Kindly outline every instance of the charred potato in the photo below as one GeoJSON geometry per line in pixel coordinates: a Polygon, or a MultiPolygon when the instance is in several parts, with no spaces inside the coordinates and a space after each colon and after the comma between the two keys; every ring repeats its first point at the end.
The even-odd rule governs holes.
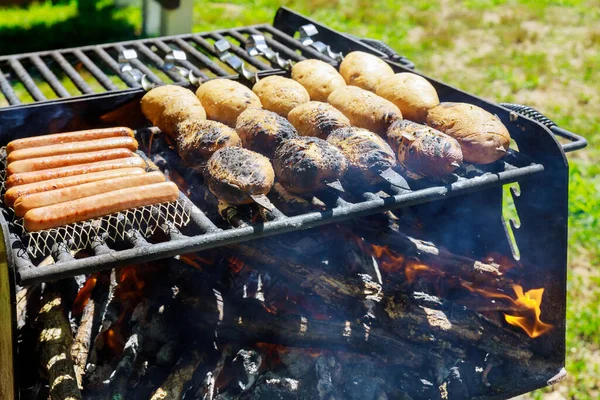
{"type": "Polygon", "coordinates": [[[428,110],[436,106],[440,103],[436,90],[426,79],[418,75],[411,73],[399,73],[381,81],[377,89],[376,94],[394,103],[401,111],[404,118],[417,122],[424,123],[426,119],[428,110]]]}
{"type": "Polygon", "coordinates": [[[191,119],[179,124],[177,130],[177,142],[178,152],[184,163],[194,169],[201,170],[213,153],[224,147],[239,146],[241,141],[235,130],[221,123],[209,120],[199,121],[191,119]]]}
{"type": "Polygon", "coordinates": [[[209,160],[204,171],[204,177],[210,191],[218,198],[230,204],[249,204],[254,200],[248,195],[263,195],[269,192],[274,182],[274,172],[270,161],[262,155],[249,150],[237,147],[226,147],[215,152],[209,160]]]}
{"type": "Polygon", "coordinates": [[[330,93],[340,87],[347,86],[344,79],[333,66],[322,61],[313,59],[308,59],[296,63],[292,68],[291,75],[292,79],[300,83],[308,92],[311,100],[326,102],[330,93]]]}
{"type": "Polygon", "coordinates": [[[277,113],[285,118],[292,109],[299,105],[310,101],[310,97],[306,89],[299,83],[291,79],[278,76],[269,76],[258,81],[254,86],[252,90],[259,97],[264,108],[277,113]]]}
{"type": "Polygon", "coordinates": [[[288,115],[288,119],[301,136],[307,136],[318,137],[324,139],[333,131],[337,129],[350,126],[350,120],[341,112],[330,104],[315,101],[311,101],[294,108],[288,115]]]}
{"type": "Polygon", "coordinates": [[[207,118],[213,120],[223,123],[231,127],[235,127],[237,117],[248,107],[262,108],[262,105],[257,95],[250,89],[242,84],[232,80],[219,78],[207,81],[201,85],[196,92],[196,95],[200,101],[206,112],[207,118]]]}
{"type": "Polygon", "coordinates": [[[353,185],[366,183],[367,184],[374,184],[382,181],[380,173],[394,166],[396,157],[390,146],[379,136],[365,129],[353,127],[339,129],[333,132],[328,136],[327,141],[331,144],[339,148],[348,161],[348,169],[344,179],[353,185]]]}
{"type": "Polygon", "coordinates": [[[347,161],[340,150],[322,139],[310,137],[298,137],[284,142],[276,151],[273,162],[274,170],[278,181],[288,190],[293,193],[300,194],[315,192],[326,188],[326,183],[335,181],[341,178],[347,169],[347,161]]]}
{"type": "Polygon", "coordinates": [[[433,128],[441,131],[454,138],[460,143],[464,161],[477,164],[489,164],[499,159],[505,155],[510,145],[510,134],[499,118],[474,105],[465,103],[455,103],[445,102],[429,110],[427,116],[427,124],[433,128]]]}
{"type": "Polygon", "coordinates": [[[297,137],[298,135],[295,129],[288,120],[273,112],[263,109],[249,108],[239,115],[237,122],[236,130],[241,139],[243,147],[247,148],[260,153],[270,158],[272,157],[276,149],[284,140],[297,137]]]}
{"type": "Polygon", "coordinates": [[[390,66],[378,57],[361,51],[355,51],[346,55],[339,68],[340,73],[348,85],[356,86],[369,91],[375,91],[381,81],[394,75],[394,72],[390,66]]]}
{"type": "Polygon", "coordinates": [[[389,101],[380,97],[373,93],[363,89],[353,86],[346,86],[336,90],[329,96],[328,101],[334,107],[342,112],[350,121],[351,125],[366,129],[384,136],[391,123],[402,118],[402,114],[398,107],[389,101]]]}
{"type": "Polygon", "coordinates": [[[178,124],[183,121],[192,118],[196,120],[202,120],[206,119],[206,113],[199,99],[188,89],[175,85],[164,85],[153,89],[144,95],[141,101],[141,108],[143,113],[151,123],[159,128],[165,133],[175,139],[176,135],[175,131],[178,124]]]}
{"type": "Polygon", "coordinates": [[[415,178],[427,177],[432,178],[441,178],[450,174],[462,164],[462,153],[460,145],[454,138],[432,128],[406,120],[393,122],[388,131],[387,140],[390,145],[397,153],[399,165],[406,171],[408,176],[415,178]]]}

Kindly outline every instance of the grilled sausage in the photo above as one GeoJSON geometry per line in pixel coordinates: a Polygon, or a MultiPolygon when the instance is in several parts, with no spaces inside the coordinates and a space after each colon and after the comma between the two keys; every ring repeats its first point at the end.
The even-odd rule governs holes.
{"type": "Polygon", "coordinates": [[[16,186],[7,190],[4,197],[4,202],[8,207],[12,207],[18,198],[32,194],[55,190],[96,181],[124,176],[132,176],[146,173],[144,169],[140,168],[122,168],[118,169],[97,172],[71,176],[16,186]]]}
{"type": "Polygon", "coordinates": [[[96,129],[77,131],[32,137],[11,141],[6,147],[6,151],[9,155],[14,151],[28,148],[61,144],[115,137],[134,137],[134,133],[130,128],[122,127],[96,129]]]}
{"type": "Polygon", "coordinates": [[[406,120],[400,120],[393,123],[388,131],[387,140],[390,145],[397,153],[399,165],[406,171],[408,176],[415,178],[425,177],[440,178],[449,175],[462,163],[463,159],[460,144],[453,138],[432,128],[406,120]]]}
{"type": "Polygon", "coordinates": [[[189,120],[179,124],[178,128],[177,141],[178,152],[183,161],[189,166],[195,169],[201,170],[214,152],[223,147],[236,146],[240,145],[240,138],[235,130],[224,124],[215,121],[207,120],[203,121],[189,120]]]}
{"type": "Polygon", "coordinates": [[[138,150],[138,143],[134,138],[128,137],[116,137],[114,138],[108,138],[86,141],[61,144],[49,145],[40,147],[36,147],[17,150],[8,155],[7,160],[8,164],[17,161],[35,158],[55,156],[66,154],[84,153],[111,149],[122,148],[134,151],[138,150]]]}
{"type": "Polygon", "coordinates": [[[330,134],[327,139],[329,143],[339,148],[346,158],[348,162],[348,170],[345,176],[345,180],[352,185],[361,184],[373,184],[381,181],[380,173],[394,166],[396,157],[393,151],[387,143],[379,136],[367,130],[354,127],[338,129],[330,134]]]}
{"type": "Polygon", "coordinates": [[[164,176],[160,171],[155,171],[147,174],[126,176],[108,179],[96,182],[92,182],[84,184],[20,197],[14,204],[14,209],[16,217],[22,217],[30,210],[51,205],[110,192],[131,187],[142,186],[166,181],[164,176]]]}
{"type": "Polygon", "coordinates": [[[201,84],[195,94],[200,100],[206,112],[207,118],[213,120],[223,123],[231,127],[235,127],[237,118],[246,108],[251,107],[263,108],[261,102],[257,95],[252,90],[240,83],[232,80],[219,78],[221,79],[213,79],[201,84]]]}
{"type": "Polygon", "coordinates": [[[315,192],[326,188],[326,183],[340,179],[347,170],[347,160],[339,149],[320,138],[308,137],[299,137],[285,141],[277,150],[273,162],[274,171],[279,182],[291,192],[299,194],[315,192]]]}
{"type": "Polygon", "coordinates": [[[16,173],[22,173],[49,169],[89,163],[93,162],[118,159],[129,157],[135,155],[130,150],[121,148],[106,150],[96,151],[85,153],[81,153],[58,155],[50,157],[44,157],[21,160],[10,163],[7,168],[8,177],[16,173]]]}
{"type": "Polygon", "coordinates": [[[355,51],[346,55],[339,68],[341,74],[348,85],[356,86],[374,92],[381,81],[394,75],[394,72],[390,66],[378,57],[361,51],[355,51]]]}
{"type": "Polygon", "coordinates": [[[228,147],[219,150],[210,158],[204,171],[204,177],[210,191],[217,197],[230,204],[247,204],[253,201],[248,195],[261,195],[269,192],[274,182],[274,173],[273,168],[269,160],[261,154],[240,147],[228,147]]]}
{"type": "Polygon", "coordinates": [[[324,139],[334,130],[341,128],[350,126],[350,121],[344,114],[329,104],[316,101],[311,101],[294,108],[288,115],[288,120],[297,130],[300,135],[318,137],[324,139]]]}
{"type": "Polygon", "coordinates": [[[260,153],[270,158],[272,157],[276,149],[284,140],[298,136],[296,131],[289,121],[274,112],[261,109],[249,108],[239,115],[236,126],[236,130],[240,137],[243,147],[260,153]]]}
{"type": "Polygon", "coordinates": [[[193,92],[185,88],[175,85],[163,85],[155,88],[146,93],[141,101],[141,108],[143,113],[149,121],[175,140],[176,138],[176,129],[178,124],[189,119],[202,120],[206,120],[206,113],[200,101],[193,92]]]}
{"type": "Polygon", "coordinates": [[[273,75],[262,79],[255,84],[252,91],[257,94],[260,99],[262,104],[265,109],[272,111],[286,118],[289,112],[295,107],[306,102],[310,101],[310,97],[306,89],[299,83],[291,79],[273,75]]]}
{"type": "Polygon", "coordinates": [[[309,59],[298,62],[292,67],[291,74],[291,78],[303,85],[309,94],[311,100],[323,102],[326,102],[330,93],[340,87],[347,86],[344,79],[333,66],[322,61],[314,59],[309,59]]]}
{"type": "Polygon", "coordinates": [[[5,186],[9,189],[15,186],[76,175],[86,174],[96,172],[122,168],[132,168],[130,167],[146,168],[147,165],[141,157],[131,157],[90,163],[70,166],[37,171],[14,174],[6,179],[5,186]]]}
{"type": "Polygon", "coordinates": [[[366,129],[383,136],[389,127],[395,120],[402,119],[402,114],[396,105],[387,100],[380,97],[373,93],[354,86],[346,86],[336,90],[328,97],[328,102],[343,113],[350,121],[351,125],[366,129]]]}
{"type": "Polygon", "coordinates": [[[178,198],[179,190],[173,182],[162,182],[148,185],[122,189],[39,208],[28,211],[24,217],[24,228],[30,232],[54,228],[103,216],[133,208],[174,201],[178,198]]]}

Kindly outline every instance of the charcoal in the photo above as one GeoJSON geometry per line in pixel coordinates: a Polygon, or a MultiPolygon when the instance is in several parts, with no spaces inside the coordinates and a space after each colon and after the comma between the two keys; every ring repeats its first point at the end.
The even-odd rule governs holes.
{"type": "Polygon", "coordinates": [[[385,390],[386,383],[382,378],[374,377],[359,377],[354,379],[349,379],[344,387],[344,393],[352,400],[379,400],[388,399],[385,390]]]}
{"type": "Polygon", "coordinates": [[[335,385],[334,382],[339,380],[341,373],[341,366],[334,356],[320,356],[316,361],[315,368],[317,379],[317,390],[320,400],[331,400],[341,398],[335,385]]]}
{"type": "Polygon", "coordinates": [[[298,400],[302,394],[301,389],[301,382],[296,379],[278,376],[271,372],[262,375],[249,395],[243,400],[298,400]]]}
{"type": "Polygon", "coordinates": [[[450,369],[450,373],[446,380],[446,389],[448,393],[448,398],[455,400],[466,400],[471,398],[468,390],[466,386],[461,377],[461,373],[458,367],[454,367],[450,369]]]}
{"type": "Polygon", "coordinates": [[[314,357],[310,355],[307,349],[294,347],[286,347],[284,351],[279,352],[279,358],[286,367],[292,378],[301,378],[311,371],[316,361],[314,357]]]}
{"type": "Polygon", "coordinates": [[[170,366],[175,362],[176,352],[178,345],[178,341],[169,341],[162,346],[156,355],[156,361],[158,365],[163,366],[170,366]]]}
{"type": "Polygon", "coordinates": [[[258,376],[263,357],[258,351],[251,349],[241,349],[231,363],[235,376],[235,381],[232,388],[229,391],[233,393],[242,393],[248,391],[254,384],[258,376]]]}

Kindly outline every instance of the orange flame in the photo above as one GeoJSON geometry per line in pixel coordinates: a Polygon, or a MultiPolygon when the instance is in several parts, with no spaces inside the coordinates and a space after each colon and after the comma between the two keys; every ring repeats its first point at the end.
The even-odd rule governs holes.
{"type": "Polygon", "coordinates": [[[72,311],[73,315],[77,316],[82,314],[90,298],[97,281],[97,276],[92,276],[87,279],[83,287],[79,291],[74,301],[72,311]]]}
{"type": "Polygon", "coordinates": [[[404,271],[408,282],[412,282],[415,280],[417,275],[421,272],[427,271],[431,270],[428,266],[420,263],[414,260],[408,260],[405,267],[405,271],[404,271]]]}
{"type": "Polygon", "coordinates": [[[394,273],[401,272],[404,267],[404,263],[405,259],[403,255],[396,254],[392,251],[386,246],[371,245],[372,249],[372,253],[377,259],[382,269],[386,272],[390,273],[394,273]]]}
{"type": "Polygon", "coordinates": [[[237,273],[239,273],[245,266],[244,262],[241,260],[233,256],[228,257],[229,264],[229,268],[232,272],[237,273]]]}
{"type": "Polygon", "coordinates": [[[515,304],[520,305],[528,309],[529,314],[533,313],[534,318],[526,316],[515,316],[504,314],[506,321],[510,324],[521,328],[532,338],[538,337],[551,329],[552,325],[542,322],[540,318],[541,312],[540,308],[544,291],[544,288],[532,289],[524,293],[523,288],[519,285],[513,285],[513,289],[517,297],[515,304]]]}
{"type": "Polygon", "coordinates": [[[210,265],[214,264],[214,260],[211,256],[211,259],[202,257],[195,253],[185,254],[180,256],[180,261],[181,261],[197,269],[202,270],[204,265],[210,265]]]}

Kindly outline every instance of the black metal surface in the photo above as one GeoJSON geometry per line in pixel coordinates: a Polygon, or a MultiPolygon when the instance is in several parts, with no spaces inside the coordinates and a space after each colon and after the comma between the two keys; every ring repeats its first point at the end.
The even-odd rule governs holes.
{"type": "Polygon", "coordinates": [[[73,82],[82,93],[83,94],[90,94],[94,93],[93,89],[91,88],[73,67],[64,57],[61,53],[57,52],[51,52],[52,58],[57,62],[60,67],[65,73],[73,82]]]}
{"type": "Polygon", "coordinates": [[[34,55],[30,57],[33,64],[40,72],[46,81],[52,88],[57,95],[63,98],[70,97],[70,93],[66,89],[60,82],[54,74],[42,60],[38,55],[34,55]]]}

